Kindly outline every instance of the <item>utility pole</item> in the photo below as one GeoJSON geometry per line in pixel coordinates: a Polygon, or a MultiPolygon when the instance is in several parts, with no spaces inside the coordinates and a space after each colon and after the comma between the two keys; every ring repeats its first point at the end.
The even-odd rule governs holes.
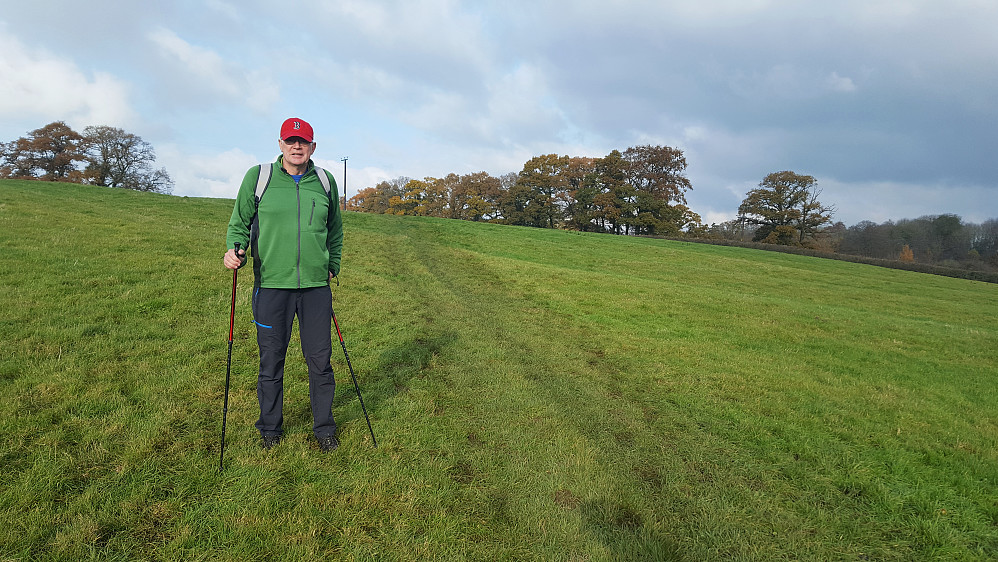
{"type": "Polygon", "coordinates": [[[347,163],[348,157],[343,157],[341,160],[344,166],[343,173],[344,178],[343,183],[343,210],[346,211],[347,193],[347,163]]]}

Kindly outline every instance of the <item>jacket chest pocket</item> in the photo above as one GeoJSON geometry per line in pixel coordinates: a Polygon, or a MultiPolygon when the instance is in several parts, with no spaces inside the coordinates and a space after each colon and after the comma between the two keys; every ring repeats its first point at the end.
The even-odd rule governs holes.
{"type": "Polygon", "coordinates": [[[314,231],[324,230],[326,225],[326,220],[328,213],[328,202],[317,196],[310,197],[307,209],[308,213],[307,229],[314,231]]]}

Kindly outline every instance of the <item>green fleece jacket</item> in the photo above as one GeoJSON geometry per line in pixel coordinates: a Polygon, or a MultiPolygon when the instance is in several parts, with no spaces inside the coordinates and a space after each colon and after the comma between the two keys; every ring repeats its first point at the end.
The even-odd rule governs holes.
{"type": "Polygon", "coordinates": [[[317,176],[311,159],[307,165],[307,170],[298,184],[282,167],[282,156],[272,166],[271,179],[258,205],[254,199],[258,174],[256,165],[246,173],[239,189],[228,226],[226,239],[227,247],[231,249],[238,242],[241,248],[251,247],[256,287],[295,289],[318,287],[328,284],[329,274],[339,275],[343,236],[338,191],[335,180],[329,172],[324,170],[330,180],[331,192],[328,196],[317,176]]]}

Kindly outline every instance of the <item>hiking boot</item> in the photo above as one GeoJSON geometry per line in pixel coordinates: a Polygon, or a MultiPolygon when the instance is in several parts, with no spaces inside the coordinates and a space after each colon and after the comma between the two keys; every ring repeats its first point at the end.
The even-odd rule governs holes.
{"type": "Polygon", "coordinates": [[[275,446],[281,441],[281,435],[262,435],[262,441],[261,445],[263,449],[268,450],[272,449],[275,446]]]}
{"type": "Polygon", "coordinates": [[[329,436],[325,437],[317,438],[320,450],[325,453],[325,452],[329,452],[337,449],[339,444],[338,439],[334,436],[329,436]]]}

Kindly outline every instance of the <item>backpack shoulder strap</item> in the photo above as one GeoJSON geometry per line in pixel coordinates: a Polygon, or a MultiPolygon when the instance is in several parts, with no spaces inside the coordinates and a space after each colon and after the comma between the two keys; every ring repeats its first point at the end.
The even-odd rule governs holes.
{"type": "Polygon", "coordinates": [[[258,205],[269,183],[272,172],[272,165],[262,164],[258,166],[258,177],[255,192],[255,201],[258,205]]]}
{"type": "Polygon", "coordinates": [[[325,172],[322,168],[313,165],[313,169],[314,169],[317,175],[319,180],[328,196],[329,196],[331,200],[331,187],[329,179],[325,172]]]}

